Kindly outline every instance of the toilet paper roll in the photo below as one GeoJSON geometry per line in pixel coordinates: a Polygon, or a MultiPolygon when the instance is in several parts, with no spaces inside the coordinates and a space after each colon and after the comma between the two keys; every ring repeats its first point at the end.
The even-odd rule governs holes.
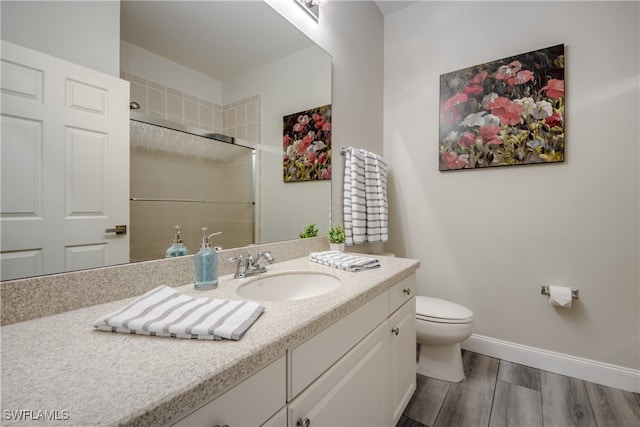
{"type": "Polygon", "coordinates": [[[567,308],[570,308],[572,304],[572,295],[571,288],[567,287],[557,286],[552,286],[549,287],[550,300],[549,301],[550,305],[567,308]]]}

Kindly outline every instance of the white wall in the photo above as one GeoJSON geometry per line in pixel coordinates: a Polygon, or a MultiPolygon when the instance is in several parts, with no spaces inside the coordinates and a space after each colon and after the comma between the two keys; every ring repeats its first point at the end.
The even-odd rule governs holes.
{"type": "Polygon", "coordinates": [[[283,131],[282,124],[283,116],[325,105],[331,104],[331,58],[319,48],[314,46],[300,51],[230,80],[224,81],[224,103],[227,104],[260,93],[262,98],[262,210],[262,241],[267,242],[298,238],[298,234],[307,224],[314,223],[318,226],[321,234],[326,234],[329,226],[329,208],[327,204],[331,197],[331,181],[319,181],[295,183],[284,183],[282,170],[283,142],[283,131]]]}
{"type": "Polygon", "coordinates": [[[4,40],[99,71],[118,77],[119,69],[120,1],[92,1],[88,2],[68,1],[57,2],[47,1],[8,1],[4,0],[0,2],[1,12],[1,33],[4,40]]]}
{"type": "Polygon", "coordinates": [[[390,187],[391,249],[399,255],[421,259],[418,275],[420,293],[449,299],[469,307],[475,314],[476,334],[634,369],[640,368],[639,185],[639,2],[420,2],[385,18],[384,153],[393,171],[390,187]],[[451,71],[564,42],[566,59],[566,161],[561,164],[507,167],[442,173],[438,171],[439,75],[451,71]],[[553,308],[540,293],[540,284],[555,284],[580,288],[580,300],[570,310],[553,308]]]}
{"type": "MultiPolygon", "coordinates": [[[[332,224],[342,223],[342,198],[344,158],[337,153],[340,146],[355,146],[382,153],[383,81],[383,62],[384,20],[375,4],[369,1],[331,1],[321,5],[319,22],[315,22],[292,0],[264,0],[269,4],[332,56],[332,99],[333,117],[332,138],[334,153],[332,160],[332,224]]],[[[358,246],[356,250],[368,250],[358,246]]]]}
{"type": "Polygon", "coordinates": [[[223,105],[223,90],[221,82],[192,69],[125,41],[120,40],[120,70],[152,81],[206,100],[219,105],[223,105]]]}

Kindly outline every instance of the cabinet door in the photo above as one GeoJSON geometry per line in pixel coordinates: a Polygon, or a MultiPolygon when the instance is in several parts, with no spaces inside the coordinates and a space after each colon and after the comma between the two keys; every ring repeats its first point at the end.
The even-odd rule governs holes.
{"type": "Polygon", "coordinates": [[[292,400],[303,390],[379,325],[387,319],[388,293],[384,292],[319,333],[310,339],[289,352],[290,361],[289,365],[290,369],[288,377],[289,384],[288,391],[288,400],[292,400]]]}
{"type": "Polygon", "coordinates": [[[271,418],[264,424],[260,427],[287,427],[287,408],[283,407],[278,413],[271,418]]]}
{"type": "MultiPolygon", "coordinates": [[[[237,426],[260,426],[285,406],[285,390],[286,362],[283,356],[247,379],[207,404],[176,423],[173,427],[191,427],[220,426],[227,425],[232,427],[237,426]]],[[[269,425],[279,425],[274,423],[269,425]]]]}
{"type": "Polygon", "coordinates": [[[352,427],[361,426],[371,427],[380,426],[388,426],[390,421],[389,406],[389,329],[386,320],[294,400],[289,405],[289,427],[304,426],[348,426],[352,427]]]}
{"type": "Polygon", "coordinates": [[[415,297],[413,297],[392,315],[389,319],[389,328],[391,332],[390,349],[391,395],[391,405],[392,425],[396,425],[405,408],[412,396],[416,388],[416,328],[415,305],[415,297]]]}

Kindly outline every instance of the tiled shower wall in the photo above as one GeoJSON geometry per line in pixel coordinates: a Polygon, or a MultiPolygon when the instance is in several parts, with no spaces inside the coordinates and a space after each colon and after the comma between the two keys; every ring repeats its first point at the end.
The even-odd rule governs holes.
{"type": "Polygon", "coordinates": [[[137,102],[140,106],[139,112],[156,116],[179,123],[197,127],[201,129],[231,136],[257,144],[261,142],[261,136],[262,126],[261,95],[256,95],[225,105],[214,104],[210,101],[188,94],[129,73],[121,72],[121,78],[130,82],[131,101],[137,102]]]}
{"type": "Polygon", "coordinates": [[[262,99],[260,94],[224,105],[215,104],[209,101],[135,75],[121,71],[121,78],[130,82],[130,102],[137,102],[140,106],[139,112],[145,114],[152,115],[178,123],[196,127],[200,129],[232,136],[256,144],[255,223],[255,243],[262,243],[262,154],[261,150],[262,134],[262,99]]]}

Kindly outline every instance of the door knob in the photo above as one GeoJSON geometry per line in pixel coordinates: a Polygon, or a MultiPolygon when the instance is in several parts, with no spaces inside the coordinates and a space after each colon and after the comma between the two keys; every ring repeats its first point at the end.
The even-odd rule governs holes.
{"type": "Polygon", "coordinates": [[[105,233],[114,233],[117,235],[123,235],[127,234],[127,226],[125,225],[116,225],[115,228],[109,229],[105,229],[105,233]]]}

